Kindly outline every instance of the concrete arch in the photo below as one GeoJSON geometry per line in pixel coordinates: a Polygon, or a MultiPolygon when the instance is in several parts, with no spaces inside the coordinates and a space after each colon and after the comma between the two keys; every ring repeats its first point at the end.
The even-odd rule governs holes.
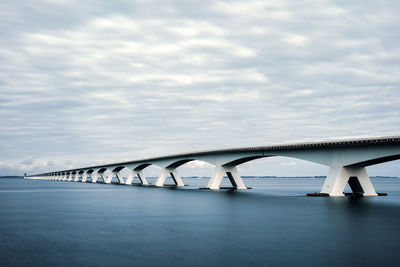
{"type": "MultiPolygon", "coordinates": [[[[114,177],[116,177],[118,180],[120,184],[125,184],[125,182],[120,172],[122,169],[126,168],[125,166],[121,165],[120,166],[114,167],[109,167],[108,169],[110,172],[109,176],[106,178],[105,183],[111,183],[114,177]]],[[[105,179],[105,176],[104,177],[105,179]]]]}
{"type": "Polygon", "coordinates": [[[248,156],[246,157],[238,158],[238,159],[231,161],[223,165],[224,166],[237,166],[244,163],[252,161],[258,159],[263,158],[270,157],[272,156],[248,156]]]}
{"type": "MultiPolygon", "coordinates": [[[[80,180],[80,177],[84,174],[84,170],[78,170],[75,177],[74,181],[77,182],[81,181],[80,180]]],[[[82,178],[83,180],[83,177],[82,178]]]]}
{"type": "MultiPolygon", "coordinates": [[[[192,161],[198,160],[194,158],[190,158],[188,159],[181,159],[170,164],[165,168],[168,168],[175,169],[183,165],[192,161]]],[[[202,161],[204,160],[199,160],[202,161]]]]}
{"type": "Polygon", "coordinates": [[[102,168],[101,168],[96,172],[101,173],[103,173],[107,171],[109,169],[105,167],[102,168]]]}
{"type": "Polygon", "coordinates": [[[151,163],[143,163],[133,169],[136,171],[142,171],[146,168],[152,165],[154,165],[158,166],[158,165],[151,163]]]}
{"type": "Polygon", "coordinates": [[[374,165],[388,162],[398,160],[400,159],[400,154],[396,155],[389,156],[376,158],[350,165],[348,166],[357,167],[366,167],[374,165]]]}
{"type": "Polygon", "coordinates": [[[119,166],[114,168],[113,167],[112,172],[119,172],[125,168],[128,168],[125,166],[119,166]]]}
{"type": "Polygon", "coordinates": [[[106,167],[102,167],[104,168],[99,168],[101,169],[97,170],[95,180],[92,180],[92,182],[97,182],[98,178],[100,177],[103,181],[103,183],[106,183],[106,179],[107,180],[105,176],[105,173],[108,169],[106,167]]]}

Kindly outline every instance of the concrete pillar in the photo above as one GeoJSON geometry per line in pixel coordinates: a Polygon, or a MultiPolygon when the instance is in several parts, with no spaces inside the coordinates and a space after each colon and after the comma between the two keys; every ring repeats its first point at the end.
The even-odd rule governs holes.
{"type": "Polygon", "coordinates": [[[96,183],[98,178],[98,172],[99,171],[95,170],[91,173],[90,172],[90,176],[92,181],[90,182],[95,183],[96,183]]]}
{"type": "Polygon", "coordinates": [[[217,166],[209,182],[207,187],[211,189],[220,189],[220,185],[225,174],[227,175],[234,189],[239,189],[243,190],[247,189],[239,173],[239,172],[235,166],[229,166],[223,165],[221,166],[217,166]]]}
{"type": "Polygon", "coordinates": [[[120,172],[118,172],[120,171],[116,172],[116,176],[119,181],[119,184],[125,184],[125,182],[120,172]]]}
{"type": "Polygon", "coordinates": [[[105,175],[105,170],[104,172],[100,172],[102,173],[98,172],[98,175],[102,178],[103,182],[103,183],[107,183],[107,177],[105,175]]]}
{"type": "Polygon", "coordinates": [[[148,183],[147,179],[142,170],[136,172],[139,179],[143,185],[148,185],[148,183]]]}
{"type": "Polygon", "coordinates": [[[106,184],[110,184],[115,175],[114,171],[113,173],[112,171],[109,176],[105,178],[105,182],[106,184]]]}
{"type": "Polygon", "coordinates": [[[86,171],[82,174],[82,181],[83,183],[87,182],[87,179],[88,175],[86,171]]]}
{"type": "Polygon", "coordinates": [[[111,183],[113,178],[116,176],[119,181],[120,184],[125,184],[125,182],[122,176],[119,171],[112,171],[108,177],[106,178],[105,183],[107,183],[107,184],[111,183]]]}
{"type": "Polygon", "coordinates": [[[333,167],[330,167],[328,175],[326,179],[322,188],[321,193],[329,194],[329,196],[344,196],[343,192],[348,182],[353,192],[353,193],[357,193],[362,194],[365,196],[376,196],[377,194],[375,191],[367,172],[364,167],[352,167],[337,166],[333,167]]]}
{"type": "Polygon", "coordinates": [[[155,185],[158,186],[163,186],[166,179],[169,174],[172,178],[176,186],[184,186],[184,184],[177,170],[172,168],[164,168],[162,171],[161,175],[157,178],[155,185]]]}
{"type": "Polygon", "coordinates": [[[131,170],[126,180],[126,184],[125,182],[126,185],[131,185],[133,181],[134,177],[136,174],[137,173],[133,170],[131,170]]]}
{"type": "Polygon", "coordinates": [[[148,182],[142,170],[131,170],[127,178],[126,183],[128,185],[132,184],[133,180],[135,176],[138,176],[139,179],[143,185],[148,185],[148,182]]]}

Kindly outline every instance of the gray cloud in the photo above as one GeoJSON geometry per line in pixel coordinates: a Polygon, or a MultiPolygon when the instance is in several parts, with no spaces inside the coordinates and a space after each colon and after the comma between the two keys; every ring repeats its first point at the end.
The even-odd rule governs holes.
{"type": "MultiPolygon", "coordinates": [[[[308,1],[300,3],[289,1],[193,1],[183,3],[179,1],[48,1],[23,2],[3,1],[0,5],[0,107],[0,160],[5,172],[40,171],[187,151],[343,137],[398,135],[400,95],[398,15],[400,7],[396,1],[308,1]],[[28,154],[35,160],[28,166],[19,164],[28,154]]],[[[249,171],[268,172],[259,164],[254,162],[249,171]]],[[[299,165],[295,166],[301,175],[301,166],[317,171],[317,166],[299,165]]],[[[390,167],[391,174],[400,168],[390,167]]]]}

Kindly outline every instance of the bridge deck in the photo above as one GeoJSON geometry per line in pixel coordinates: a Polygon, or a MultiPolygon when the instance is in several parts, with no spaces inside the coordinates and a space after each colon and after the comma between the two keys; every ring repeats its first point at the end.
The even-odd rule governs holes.
{"type": "MultiPolygon", "coordinates": [[[[56,171],[59,172],[71,172],[99,168],[103,168],[111,166],[132,164],[160,160],[165,160],[182,157],[194,157],[198,156],[228,153],[263,152],[283,151],[287,151],[309,149],[313,149],[313,150],[330,148],[343,147],[365,146],[376,145],[387,145],[400,144],[400,136],[393,136],[391,137],[363,138],[364,139],[351,139],[331,141],[309,142],[286,144],[253,147],[233,148],[228,149],[194,152],[177,154],[143,159],[130,161],[112,163],[100,165],[71,169],[56,171]]],[[[35,176],[34,174],[29,176],[35,176]]]]}

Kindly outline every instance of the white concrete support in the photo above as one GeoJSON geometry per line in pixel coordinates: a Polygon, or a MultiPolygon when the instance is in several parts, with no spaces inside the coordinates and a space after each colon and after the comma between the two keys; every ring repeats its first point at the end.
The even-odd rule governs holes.
{"type": "Polygon", "coordinates": [[[115,175],[114,171],[113,173],[112,171],[108,177],[106,177],[105,182],[106,184],[110,184],[115,175]]]}
{"type": "Polygon", "coordinates": [[[119,180],[119,184],[125,184],[125,182],[122,176],[119,171],[117,172],[111,172],[109,176],[106,178],[105,183],[109,184],[110,183],[111,183],[113,178],[115,177],[119,180]]]}
{"type": "Polygon", "coordinates": [[[168,168],[164,168],[161,174],[157,179],[155,185],[158,186],[163,186],[166,179],[168,175],[170,175],[177,186],[184,186],[184,184],[177,170],[176,169],[168,168]]]}
{"type": "Polygon", "coordinates": [[[145,175],[144,175],[143,171],[137,171],[136,174],[143,185],[147,185],[149,184],[145,175]]]}
{"type": "Polygon", "coordinates": [[[75,175],[74,182],[79,182],[79,178],[80,176],[77,172],[75,175]]]}
{"type": "Polygon", "coordinates": [[[94,171],[91,173],[90,172],[91,182],[93,183],[97,183],[98,176],[98,172],[96,170],[94,171]]]}
{"type": "Polygon", "coordinates": [[[119,181],[119,184],[125,184],[124,178],[122,176],[120,172],[116,172],[116,176],[119,181]]]}
{"type": "Polygon", "coordinates": [[[103,183],[107,183],[107,178],[105,174],[105,172],[102,172],[97,174],[102,178],[103,182],[103,183]]]}
{"type": "Polygon", "coordinates": [[[72,181],[73,180],[73,176],[72,173],[70,173],[67,181],[72,181]]]}
{"type": "Polygon", "coordinates": [[[213,175],[210,180],[207,187],[211,189],[220,189],[220,185],[225,174],[228,176],[232,185],[235,189],[240,189],[242,190],[247,189],[239,173],[239,172],[235,166],[228,166],[222,165],[224,166],[217,166],[215,170],[213,175]]]}
{"type": "Polygon", "coordinates": [[[135,175],[136,175],[136,172],[133,170],[131,170],[128,176],[125,184],[127,185],[131,185],[135,175]]]}
{"type": "Polygon", "coordinates": [[[337,166],[329,168],[329,172],[327,177],[322,188],[321,193],[329,194],[329,196],[344,196],[343,192],[348,181],[353,193],[360,193],[366,196],[376,196],[377,194],[375,191],[367,172],[364,167],[349,167],[337,166]]]}
{"type": "Polygon", "coordinates": [[[148,185],[148,182],[142,170],[139,171],[131,170],[131,171],[128,176],[126,182],[127,185],[129,185],[133,183],[133,180],[135,176],[138,176],[139,180],[140,180],[142,185],[148,185]]]}
{"type": "Polygon", "coordinates": [[[86,171],[82,174],[82,181],[80,182],[86,183],[87,181],[87,179],[88,175],[86,171]]]}

